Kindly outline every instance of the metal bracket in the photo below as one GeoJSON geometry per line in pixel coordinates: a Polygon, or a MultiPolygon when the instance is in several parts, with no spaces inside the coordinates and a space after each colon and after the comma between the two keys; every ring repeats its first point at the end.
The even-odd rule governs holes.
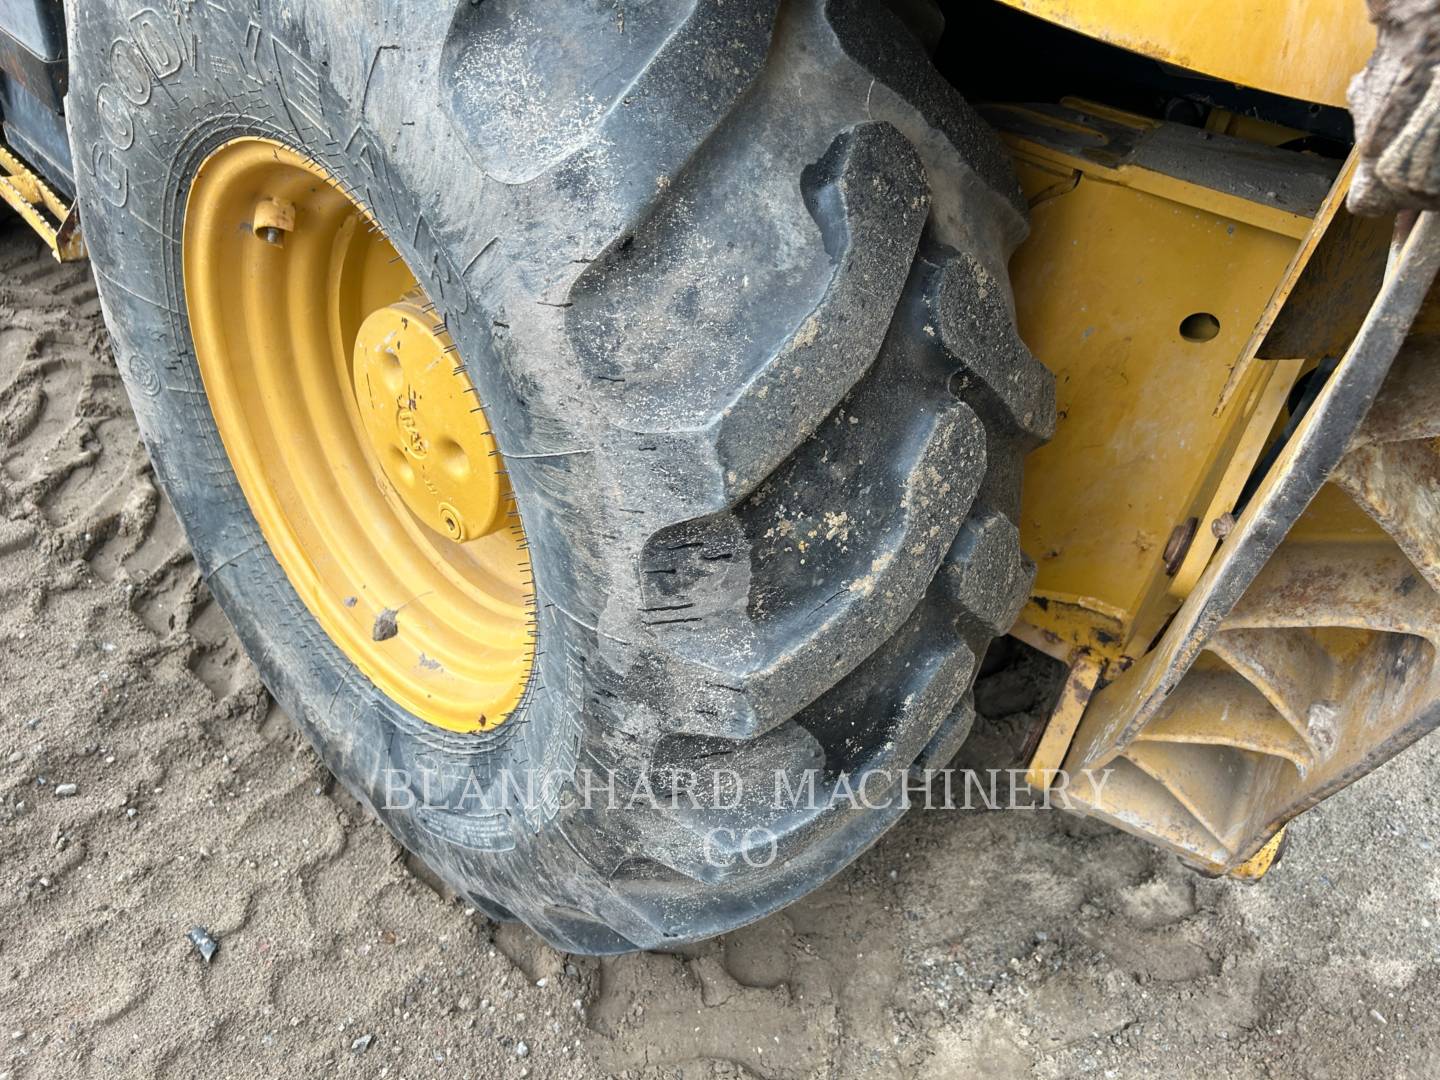
{"type": "Polygon", "coordinates": [[[1440,270],[1440,215],[1424,214],[1411,233],[1364,324],[1161,639],[1136,665],[1093,694],[1064,760],[1067,772],[1113,772],[1102,792],[1072,784],[1066,793],[1088,813],[1170,849],[1208,873],[1254,872],[1256,857],[1290,819],[1367,773],[1440,722],[1440,529],[1430,495],[1440,471],[1440,367],[1436,362],[1436,300],[1420,315],[1440,270]]]}
{"type": "Polygon", "coordinates": [[[77,206],[64,203],[46,183],[9,149],[0,144],[0,195],[46,243],[58,262],[81,261],[88,257],[80,230],[77,206]]]}

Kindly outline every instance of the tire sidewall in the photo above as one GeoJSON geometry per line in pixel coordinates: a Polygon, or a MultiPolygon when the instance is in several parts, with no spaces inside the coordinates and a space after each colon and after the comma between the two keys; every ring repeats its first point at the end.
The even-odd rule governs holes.
{"type": "MultiPolygon", "coordinates": [[[[571,820],[598,812],[576,804],[573,779],[585,742],[580,671],[591,648],[582,628],[546,609],[540,612],[534,676],[523,702],[502,726],[482,735],[447,733],[399,708],[368,681],[320,628],[269,551],[224,451],[196,364],[185,304],[181,247],[189,183],[204,160],[225,142],[250,135],[276,140],[315,160],[374,215],[446,321],[483,396],[501,452],[524,434],[505,425],[524,408],[490,335],[492,321],[439,236],[448,215],[443,192],[413,192],[378,139],[307,56],[327,53],[312,42],[283,39],[247,16],[197,4],[178,20],[138,3],[106,3],[82,24],[72,18],[73,81],[68,106],[82,214],[119,365],[159,479],[179,515],[208,586],[233,623],[267,685],[345,785],[450,885],[500,916],[518,915],[562,942],[575,936],[571,923],[552,915],[558,898],[583,911],[604,905],[604,879],[590,868],[611,856],[597,850],[580,857],[563,835],[598,837],[604,831],[571,820]]],[[[532,505],[548,516],[554,503],[522,467],[510,475],[523,516],[532,505]]],[[[536,580],[572,579],[576,570],[554,558],[555,546],[531,543],[536,580]]],[[[574,947],[603,952],[629,947],[627,941],[588,924],[574,947]]],[[[627,842],[614,834],[601,848],[620,852],[627,842]]]]}

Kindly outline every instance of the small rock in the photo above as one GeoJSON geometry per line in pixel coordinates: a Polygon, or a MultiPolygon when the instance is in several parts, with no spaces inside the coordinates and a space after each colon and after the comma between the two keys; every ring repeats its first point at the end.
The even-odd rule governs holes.
{"type": "Polygon", "coordinates": [[[351,1050],[357,1054],[362,1053],[368,1049],[373,1039],[373,1034],[367,1034],[354,1040],[351,1045],[351,1050]]]}
{"type": "Polygon", "coordinates": [[[1376,1009],[1372,1008],[1369,1011],[1370,1017],[1378,1023],[1382,1025],[1386,1025],[1387,1021],[1384,1015],[1376,1009]]]}
{"type": "Polygon", "coordinates": [[[187,932],[186,937],[208,965],[218,949],[218,943],[210,934],[206,928],[197,925],[187,932]]]}
{"type": "Polygon", "coordinates": [[[78,794],[78,785],[74,783],[63,783],[55,786],[54,791],[55,797],[60,798],[72,797],[78,794]]]}
{"type": "Polygon", "coordinates": [[[548,984],[548,978],[543,977],[538,979],[535,984],[537,988],[545,988],[548,984]]]}
{"type": "Polygon", "coordinates": [[[24,753],[21,751],[14,751],[7,757],[8,764],[13,765],[20,763],[24,758],[24,753]]]}
{"type": "Polygon", "coordinates": [[[516,1056],[523,1059],[529,1055],[530,1049],[524,1041],[521,1041],[516,1044],[515,1051],[516,1056]]]}

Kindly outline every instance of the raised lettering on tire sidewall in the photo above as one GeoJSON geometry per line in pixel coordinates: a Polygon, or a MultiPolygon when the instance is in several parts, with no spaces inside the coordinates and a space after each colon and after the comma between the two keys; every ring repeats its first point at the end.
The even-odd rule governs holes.
{"type": "Polygon", "coordinates": [[[320,630],[270,555],[227,460],[205,398],[188,330],[179,244],[190,178],[209,153],[230,139],[249,135],[273,138],[313,157],[375,216],[445,318],[482,389],[501,380],[474,364],[473,356],[489,354],[488,323],[416,197],[396,176],[383,145],[336,92],[305,46],[272,30],[259,15],[197,3],[178,16],[151,6],[118,4],[70,28],[76,62],[71,120],[86,227],[121,368],[159,475],[187,530],[203,573],[280,701],[311,737],[330,768],[408,845],[453,884],[475,877],[468,860],[520,854],[563,815],[581,747],[580,708],[586,647],[569,624],[542,618],[537,676],[516,715],[489,736],[453,736],[408,715],[376,691],[320,630]],[[447,796],[479,778],[488,783],[501,768],[522,776],[544,795],[495,812],[447,796]]]}

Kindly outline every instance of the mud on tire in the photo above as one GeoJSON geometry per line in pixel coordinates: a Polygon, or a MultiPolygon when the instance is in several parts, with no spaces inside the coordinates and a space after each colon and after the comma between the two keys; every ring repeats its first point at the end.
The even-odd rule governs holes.
{"type": "Polygon", "coordinates": [[[864,850],[901,812],[825,803],[840,773],[943,764],[968,732],[976,659],[1015,616],[1031,581],[1016,530],[1021,456],[1051,431],[1054,388],[1015,334],[1005,262],[1024,232],[1024,206],[1001,149],[899,20],[868,0],[783,3],[662,0],[619,8],[540,1],[184,5],[175,15],[137,0],[70,5],[73,76],[69,106],[86,234],[122,370],[160,479],[181,517],[203,573],[274,693],[346,785],[447,882],[493,916],[521,918],[561,949],[599,953],[697,940],[754,919],[811,890],[864,850]],[[225,456],[196,369],[180,272],[179,240],[189,179],[210,151],[241,134],[271,137],[310,154],[372,210],[444,316],[486,404],[530,537],[539,603],[539,675],[522,707],[493,733],[458,736],[428,725],[379,694],[320,631],[266,547],[225,456]],[[568,796],[577,769],[612,770],[620,791],[647,780],[662,795],[678,771],[734,770],[757,795],[732,808],[585,806],[568,796]],[[544,797],[489,809],[459,797],[469,784],[498,784],[503,774],[528,776],[544,797]],[[775,810],[772,777],[819,769],[817,808],[775,810]]]}

